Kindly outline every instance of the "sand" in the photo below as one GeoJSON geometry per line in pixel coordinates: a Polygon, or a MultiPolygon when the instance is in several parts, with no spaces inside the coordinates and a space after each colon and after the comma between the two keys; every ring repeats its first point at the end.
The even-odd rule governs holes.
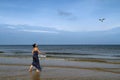
{"type": "Polygon", "coordinates": [[[18,56],[16,57],[7,57],[3,56],[1,57],[0,58],[0,80],[120,80],[120,64],[104,63],[99,62],[83,61],[73,61],[62,59],[55,59],[51,58],[41,59],[42,72],[38,73],[35,71],[35,67],[32,72],[29,72],[28,70],[30,63],[31,65],[32,59],[33,58],[27,57],[22,57],[22,58],[18,56]]]}

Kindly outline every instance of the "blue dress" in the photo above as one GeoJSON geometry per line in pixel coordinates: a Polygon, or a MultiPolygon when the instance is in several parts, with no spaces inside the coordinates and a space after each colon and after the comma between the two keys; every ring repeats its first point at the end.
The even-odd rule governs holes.
{"type": "Polygon", "coordinates": [[[32,65],[36,68],[41,71],[41,68],[38,56],[38,51],[34,51],[33,56],[33,60],[32,65]]]}

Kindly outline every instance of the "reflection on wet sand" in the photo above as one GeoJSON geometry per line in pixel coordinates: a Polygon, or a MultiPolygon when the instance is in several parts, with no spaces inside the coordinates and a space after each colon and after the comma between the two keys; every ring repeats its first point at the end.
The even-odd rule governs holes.
{"type": "Polygon", "coordinates": [[[38,72],[30,72],[30,76],[31,80],[41,80],[40,77],[40,73],[38,72]]]}

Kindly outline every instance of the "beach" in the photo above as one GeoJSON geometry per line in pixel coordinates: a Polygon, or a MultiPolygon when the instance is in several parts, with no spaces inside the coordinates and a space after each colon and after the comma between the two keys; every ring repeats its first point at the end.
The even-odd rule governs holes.
{"type": "Polygon", "coordinates": [[[120,0],[0,0],[0,80],[120,80],[120,22],[120,0]]]}
{"type": "Polygon", "coordinates": [[[107,62],[103,61],[104,62],[97,60],[81,60],[77,61],[69,59],[57,58],[41,58],[40,61],[42,68],[42,72],[36,74],[35,67],[32,72],[29,72],[28,70],[30,65],[32,61],[32,58],[28,56],[29,57],[19,56],[2,56],[1,54],[0,59],[0,80],[120,80],[120,65],[119,60],[117,63],[113,63],[112,61],[107,62]]]}
{"type": "Polygon", "coordinates": [[[31,45],[6,45],[2,46],[1,44],[0,49],[0,80],[120,80],[120,45],[40,45],[39,47],[42,53],[42,55],[46,55],[46,57],[44,57],[40,55],[38,56],[39,58],[42,69],[42,72],[38,73],[37,74],[34,67],[32,72],[30,72],[28,71],[30,66],[32,62],[32,55],[31,51],[32,49],[31,45]]]}

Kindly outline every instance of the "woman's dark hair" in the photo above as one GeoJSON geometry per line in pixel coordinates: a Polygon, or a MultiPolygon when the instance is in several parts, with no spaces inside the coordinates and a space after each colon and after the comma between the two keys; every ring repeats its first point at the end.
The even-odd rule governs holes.
{"type": "Polygon", "coordinates": [[[35,43],[32,45],[34,49],[35,46],[36,48],[36,43],[35,43]]]}

